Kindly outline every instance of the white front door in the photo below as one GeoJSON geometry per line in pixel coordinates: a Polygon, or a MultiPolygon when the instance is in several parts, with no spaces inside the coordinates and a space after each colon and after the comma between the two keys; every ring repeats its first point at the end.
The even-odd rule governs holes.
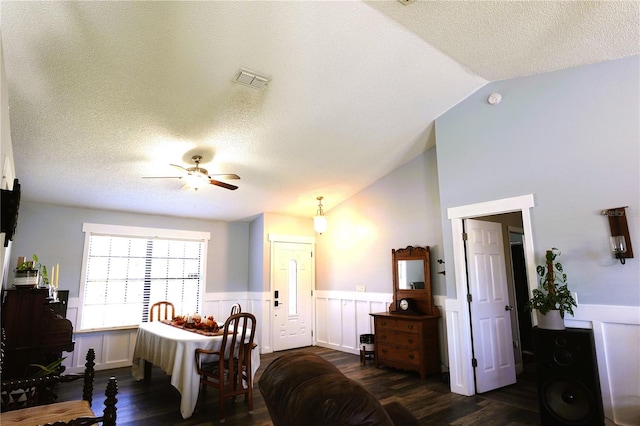
{"type": "Polygon", "coordinates": [[[512,384],[516,382],[516,374],[513,349],[510,310],[512,306],[509,301],[506,274],[504,250],[502,235],[502,225],[498,223],[467,219],[466,224],[467,241],[466,248],[469,284],[471,322],[474,357],[476,361],[475,376],[477,394],[512,384]]]}
{"type": "Polygon", "coordinates": [[[274,309],[274,351],[284,350],[312,345],[312,278],[313,270],[312,243],[274,242],[272,265],[273,269],[274,309]]]}

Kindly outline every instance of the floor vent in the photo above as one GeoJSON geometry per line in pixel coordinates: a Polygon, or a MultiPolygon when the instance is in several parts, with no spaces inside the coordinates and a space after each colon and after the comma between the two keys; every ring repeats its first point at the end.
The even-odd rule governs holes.
{"type": "Polygon", "coordinates": [[[264,76],[260,75],[252,71],[242,68],[237,72],[233,81],[237,83],[252,87],[260,90],[264,90],[268,84],[271,78],[264,76]]]}

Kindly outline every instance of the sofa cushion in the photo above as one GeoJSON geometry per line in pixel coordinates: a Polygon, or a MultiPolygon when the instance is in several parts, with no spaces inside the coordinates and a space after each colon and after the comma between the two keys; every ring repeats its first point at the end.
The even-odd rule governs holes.
{"type": "MultiPolygon", "coordinates": [[[[365,425],[370,426],[395,425],[380,402],[361,385],[343,375],[333,364],[314,354],[302,353],[291,353],[282,356],[272,362],[265,370],[257,384],[263,396],[272,420],[275,426],[314,425],[365,425]]],[[[412,415],[405,410],[402,415],[412,415]]]]}

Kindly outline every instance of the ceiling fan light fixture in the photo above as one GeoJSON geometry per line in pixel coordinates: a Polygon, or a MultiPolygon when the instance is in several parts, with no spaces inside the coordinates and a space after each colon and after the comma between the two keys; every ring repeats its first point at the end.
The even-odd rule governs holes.
{"type": "MultiPolygon", "coordinates": [[[[195,189],[196,191],[203,186],[209,184],[230,190],[234,190],[238,189],[238,186],[217,180],[218,179],[240,179],[240,176],[234,173],[218,174],[213,175],[216,179],[214,179],[209,174],[207,169],[200,167],[200,162],[203,158],[199,155],[192,156],[192,160],[195,164],[195,166],[186,168],[177,164],[171,164],[169,165],[181,171],[181,176],[156,176],[159,178],[171,178],[184,179],[186,183],[183,187],[184,189],[189,188],[195,189]]],[[[145,177],[149,179],[154,177],[145,177]]]]}
{"type": "Polygon", "coordinates": [[[200,171],[193,171],[186,175],[185,178],[186,181],[189,186],[197,191],[199,189],[203,186],[208,184],[209,180],[208,176],[200,171]]]}
{"type": "Polygon", "coordinates": [[[321,200],[324,198],[320,195],[317,199],[319,203],[315,218],[314,219],[314,229],[320,234],[324,233],[327,228],[327,219],[323,212],[321,200]]]}

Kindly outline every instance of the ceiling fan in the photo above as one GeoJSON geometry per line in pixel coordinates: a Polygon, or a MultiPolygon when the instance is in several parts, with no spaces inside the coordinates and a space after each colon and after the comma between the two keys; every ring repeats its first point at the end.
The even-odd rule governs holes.
{"type": "Polygon", "coordinates": [[[206,184],[210,184],[231,190],[235,190],[239,187],[211,178],[213,176],[219,179],[241,179],[237,174],[215,174],[209,175],[207,170],[199,166],[202,156],[198,155],[192,156],[192,160],[195,164],[195,166],[186,168],[175,164],[169,164],[182,172],[182,176],[169,176],[147,177],[142,178],[172,178],[185,179],[188,186],[197,190],[206,184]]]}

